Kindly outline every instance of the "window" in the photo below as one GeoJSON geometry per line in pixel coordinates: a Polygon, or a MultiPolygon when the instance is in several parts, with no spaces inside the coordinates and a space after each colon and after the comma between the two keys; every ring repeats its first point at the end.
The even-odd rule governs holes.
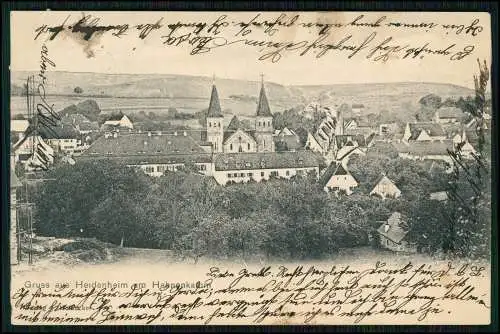
{"type": "Polygon", "coordinates": [[[204,171],[206,171],[207,167],[206,169],[206,165],[198,165],[199,169],[199,170],[204,171]]]}
{"type": "Polygon", "coordinates": [[[212,127],[212,123],[210,121],[209,123],[209,127],[212,127]]]}
{"type": "Polygon", "coordinates": [[[251,146],[249,142],[247,145],[248,146],[248,150],[252,149],[251,148],[251,146]]]}
{"type": "Polygon", "coordinates": [[[261,122],[259,120],[258,125],[261,126],[261,122]]]}
{"type": "Polygon", "coordinates": [[[278,171],[271,171],[270,175],[274,177],[277,177],[278,175],[278,171]]]}
{"type": "Polygon", "coordinates": [[[148,173],[153,173],[154,171],[154,167],[148,166],[145,168],[147,174],[148,173]]]}
{"type": "Polygon", "coordinates": [[[290,171],[287,170],[286,173],[287,177],[288,176],[290,175],[290,171]]]}
{"type": "Polygon", "coordinates": [[[249,177],[253,177],[253,173],[248,173],[247,176],[249,177]]]}
{"type": "Polygon", "coordinates": [[[244,177],[244,173],[240,173],[240,177],[244,177]]]}
{"type": "Polygon", "coordinates": [[[272,125],[271,124],[270,120],[269,122],[268,120],[268,126],[272,125]]]}
{"type": "Polygon", "coordinates": [[[238,150],[239,152],[243,152],[243,149],[241,145],[240,145],[238,150]]]}
{"type": "Polygon", "coordinates": [[[233,148],[233,145],[231,143],[230,145],[230,149],[232,152],[233,148]]]}
{"type": "Polygon", "coordinates": [[[219,121],[218,123],[218,127],[220,127],[221,126],[219,121]]]}
{"type": "Polygon", "coordinates": [[[265,175],[265,173],[263,172],[261,172],[261,177],[264,177],[265,175]]]}

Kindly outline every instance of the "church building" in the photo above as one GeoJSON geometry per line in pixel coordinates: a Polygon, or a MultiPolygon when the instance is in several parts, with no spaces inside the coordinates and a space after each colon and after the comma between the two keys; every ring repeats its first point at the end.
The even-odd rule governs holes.
{"type": "Polygon", "coordinates": [[[255,125],[253,129],[246,128],[235,115],[226,129],[224,129],[224,118],[221,108],[218,93],[215,84],[213,84],[209,106],[206,119],[206,126],[207,142],[212,143],[212,152],[217,153],[243,153],[266,152],[275,152],[273,117],[269,105],[265,91],[263,80],[262,83],[254,123],[255,125]]]}

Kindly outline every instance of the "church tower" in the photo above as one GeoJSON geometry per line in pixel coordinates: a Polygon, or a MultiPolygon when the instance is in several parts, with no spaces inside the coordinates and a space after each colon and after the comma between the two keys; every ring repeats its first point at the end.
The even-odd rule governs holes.
{"type": "Polygon", "coordinates": [[[223,116],[220,105],[217,89],[214,82],[212,86],[211,98],[210,99],[209,107],[207,112],[206,123],[207,141],[212,143],[213,151],[214,153],[218,153],[223,152],[223,116]]]}
{"type": "Polygon", "coordinates": [[[268,101],[266,96],[264,87],[263,76],[262,77],[261,88],[258,102],[256,119],[255,120],[255,135],[257,143],[257,152],[275,152],[275,147],[273,137],[274,126],[273,125],[273,117],[271,113],[268,101]]]}

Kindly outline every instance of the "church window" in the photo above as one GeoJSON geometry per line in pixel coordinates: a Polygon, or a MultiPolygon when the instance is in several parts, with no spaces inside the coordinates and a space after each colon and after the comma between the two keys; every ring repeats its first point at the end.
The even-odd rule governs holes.
{"type": "Polygon", "coordinates": [[[230,150],[233,150],[233,146],[234,145],[230,144],[230,150]]]}
{"type": "Polygon", "coordinates": [[[258,125],[261,126],[261,122],[259,120],[258,125]]]}
{"type": "Polygon", "coordinates": [[[252,149],[251,148],[251,147],[250,143],[246,144],[248,145],[248,150],[252,149]]]}
{"type": "Polygon", "coordinates": [[[270,123],[272,122],[268,121],[268,126],[272,125],[270,123]]]}
{"type": "Polygon", "coordinates": [[[241,145],[239,147],[239,152],[243,152],[243,149],[241,145]]]}

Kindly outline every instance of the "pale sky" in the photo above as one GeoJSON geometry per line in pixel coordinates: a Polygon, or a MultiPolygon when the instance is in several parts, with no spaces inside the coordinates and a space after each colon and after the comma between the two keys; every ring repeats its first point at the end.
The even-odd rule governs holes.
{"type": "MultiPolygon", "coordinates": [[[[274,36],[267,36],[257,27],[246,37],[233,37],[239,28],[232,26],[232,22],[249,21],[259,12],[88,12],[84,13],[102,18],[98,25],[107,25],[153,23],[163,17],[163,27],[150,33],[146,40],[138,39],[138,31],[130,27],[126,35],[118,38],[108,32],[90,45],[95,57],[87,58],[88,46],[68,32],[62,32],[52,41],[47,41],[47,33],[34,40],[35,29],[46,24],[50,26],[60,25],[69,14],[68,25],[73,24],[83,16],[81,12],[11,12],[11,70],[39,71],[40,53],[43,42],[47,46],[49,57],[55,62],[57,71],[115,73],[151,73],[197,75],[250,80],[260,80],[259,73],[264,73],[267,81],[288,85],[302,85],[415,81],[449,83],[474,88],[472,74],[478,73],[477,57],[491,63],[491,37],[490,18],[487,13],[397,13],[316,12],[286,13],[289,18],[298,13],[300,17],[291,28],[281,28],[274,36]],[[316,31],[299,26],[298,22],[338,22],[347,23],[363,13],[365,22],[373,22],[383,15],[387,17],[383,22],[404,22],[416,24],[435,22],[438,26],[426,32],[426,28],[396,28],[350,27],[332,28],[330,35],[323,43],[337,43],[347,36],[352,35],[351,39],[344,44],[360,43],[372,33],[377,33],[366,49],[351,59],[347,58],[348,53],[332,50],[320,59],[311,52],[304,56],[297,56],[301,51],[285,51],[277,63],[256,60],[263,54],[260,47],[243,47],[241,43],[214,49],[204,54],[188,55],[193,47],[188,44],[177,47],[163,45],[162,36],[170,31],[166,24],[196,22],[211,23],[222,15],[227,15],[228,28],[218,35],[230,40],[242,38],[278,41],[314,41],[317,37],[316,31]],[[449,56],[426,55],[423,59],[399,59],[402,53],[389,59],[386,63],[366,59],[369,49],[377,46],[389,37],[393,38],[387,45],[394,47],[408,44],[416,48],[428,43],[428,47],[434,50],[445,48],[454,43],[453,54],[470,44],[474,46],[473,52],[461,60],[451,61],[449,56]],[[484,28],[475,36],[454,30],[442,29],[442,24],[470,25],[475,19],[479,20],[476,25],[484,28]]],[[[275,12],[262,12],[260,19],[274,20],[281,13],[275,12]]],[[[190,32],[184,27],[177,35],[190,32]]],[[[206,31],[199,34],[207,37],[206,31]]]]}

